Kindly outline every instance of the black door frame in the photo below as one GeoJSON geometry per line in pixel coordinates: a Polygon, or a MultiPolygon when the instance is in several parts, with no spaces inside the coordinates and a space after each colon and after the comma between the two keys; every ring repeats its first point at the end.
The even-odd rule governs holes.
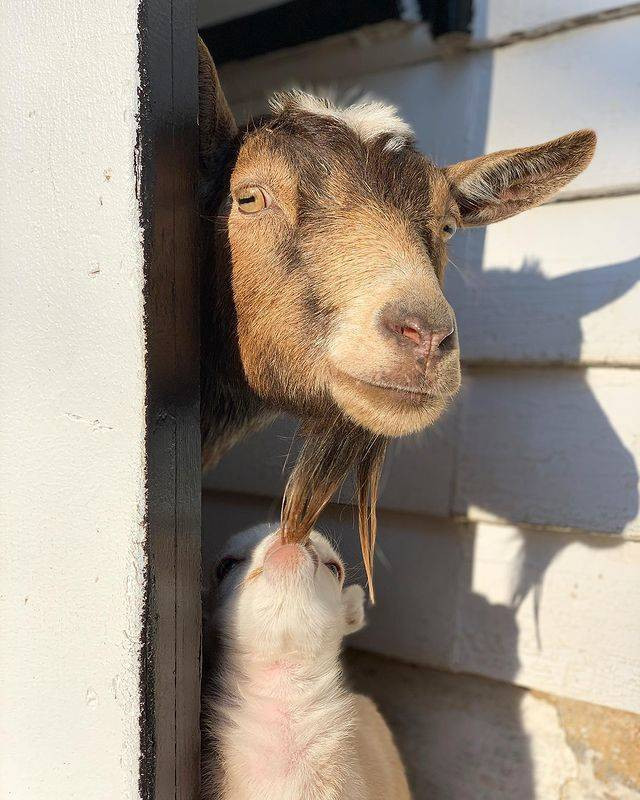
{"type": "Polygon", "coordinates": [[[197,253],[197,89],[196,0],[140,0],[139,15],[140,108],[136,162],[144,248],[146,364],[146,516],[147,538],[146,597],[141,656],[141,739],[140,796],[146,800],[196,800],[199,796],[199,750],[201,602],[200,597],[200,513],[201,491],[199,383],[199,283],[197,253]]]}

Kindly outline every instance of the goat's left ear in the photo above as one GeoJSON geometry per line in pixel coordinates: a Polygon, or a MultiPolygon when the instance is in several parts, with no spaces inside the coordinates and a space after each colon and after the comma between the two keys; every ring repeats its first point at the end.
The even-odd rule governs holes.
{"type": "Polygon", "coordinates": [[[460,211],[463,226],[483,225],[502,220],[538,205],[558,191],[587,167],[593,156],[596,143],[596,133],[591,130],[580,130],[537,146],[498,152],[445,167],[444,172],[460,211]]]}
{"type": "Polygon", "coordinates": [[[343,589],[342,594],[342,600],[345,622],[345,635],[353,633],[361,629],[365,625],[364,604],[365,596],[364,591],[361,586],[354,584],[343,589]]]}

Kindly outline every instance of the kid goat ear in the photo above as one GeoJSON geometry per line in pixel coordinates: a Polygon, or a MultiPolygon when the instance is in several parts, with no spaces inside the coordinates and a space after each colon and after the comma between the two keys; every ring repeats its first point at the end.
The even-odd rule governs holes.
{"type": "Polygon", "coordinates": [[[364,590],[356,583],[345,588],[342,593],[342,600],[345,618],[345,635],[354,633],[363,628],[365,624],[364,605],[365,597],[364,590]]]}
{"type": "Polygon", "coordinates": [[[536,146],[502,151],[457,163],[444,169],[445,176],[450,182],[452,193],[459,209],[463,226],[474,226],[487,224],[505,219],[540,204],[558,191],[587,167],[593,156],[596,144],[596,133],[591,130],[580,130],[536,146]]]}

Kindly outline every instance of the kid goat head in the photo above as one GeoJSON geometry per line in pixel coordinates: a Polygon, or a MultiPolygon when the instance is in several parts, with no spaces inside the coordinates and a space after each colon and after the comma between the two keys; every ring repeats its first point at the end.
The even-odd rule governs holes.
{"type": "Polygon", "coordinates": [[[232,537],[217,568],[217,601],[209,632],[216,635],[217,663],[203,704],[204,778],[202,797],[223,800],[364,800],[383,798],[409,800],[409,790],[402,764],[388,729],[371,700],[348,691],[339,658],[343,636],[361,628],[364,622],[364,591],[357,585],[345,586],[345,569],[339,555],[324,537],[313,530],[306,542],[283,544],[278,533],[267,533],[262,526],[232,537]]]}
{"type": "Polygon", "coordinates": [[[370,100],[344,107],[299,91],[277,94],[271,100],[272,114],[239,130],[224,98],[208,50],[200,43],[200,145],[205,215],[215,221],[203,262],[205,276],[203,304],[203,428],[206,456],[214,455],[269,411],[285,410],[335,433],[327,453],[356,430],[366,444],[352,449],[345,461],[357,461],[375,441],[416,431],[436,421],[460,385],[459,347],[454,313],[441,291],[447,259],[447,242],[459,228],[497,222],[541,203],[584,169],[594,153],[595,133],[583,130],[534,147],[500,152],[441,168],[417,151],[412,131],[391,106],[370,100]]]}
{"type": "Polygon", "coordinates": [[[313,530],[304,544],[283,544],[277,531],[266,535],[263,525],[235,535],[227,544],[216,570],[218,597],[216,620],[223,634],[225,647],[244,658],[249,654],[256,663],[270,663],[290,658],[299,663],[305,661],[316,662],[323,657],[333,661],[338,655],[343,637],[360,629],[364,623],[364,591],[356,584],[345,586],[345,569],[343,561],[324,536],[313,530]]]}

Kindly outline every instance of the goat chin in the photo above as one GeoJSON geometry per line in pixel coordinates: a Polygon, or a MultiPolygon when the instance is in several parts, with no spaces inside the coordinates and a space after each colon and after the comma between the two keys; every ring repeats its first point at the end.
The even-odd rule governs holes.
{"type": "Polygon", "coordinates": [[[287,559],[271,555],[278,545],[273,533],[241,552],[241,566],[220,585],[221,600],[216,614],[221,642],[215,682],[203,703],[203,735],[205,747],[202,800],[409,800],[410,794],[403,766],[388,727],[370,699],[347,690],[339,653],[343,635],[362,627],[364,594],[359,586],[344,587],[325,564],[338,565],[343,576],[345,567],[326,539],[313,531],[307,545],[290,545],[287,559]],[[278,570],[289,571],[282,578],[278,570]]]}

